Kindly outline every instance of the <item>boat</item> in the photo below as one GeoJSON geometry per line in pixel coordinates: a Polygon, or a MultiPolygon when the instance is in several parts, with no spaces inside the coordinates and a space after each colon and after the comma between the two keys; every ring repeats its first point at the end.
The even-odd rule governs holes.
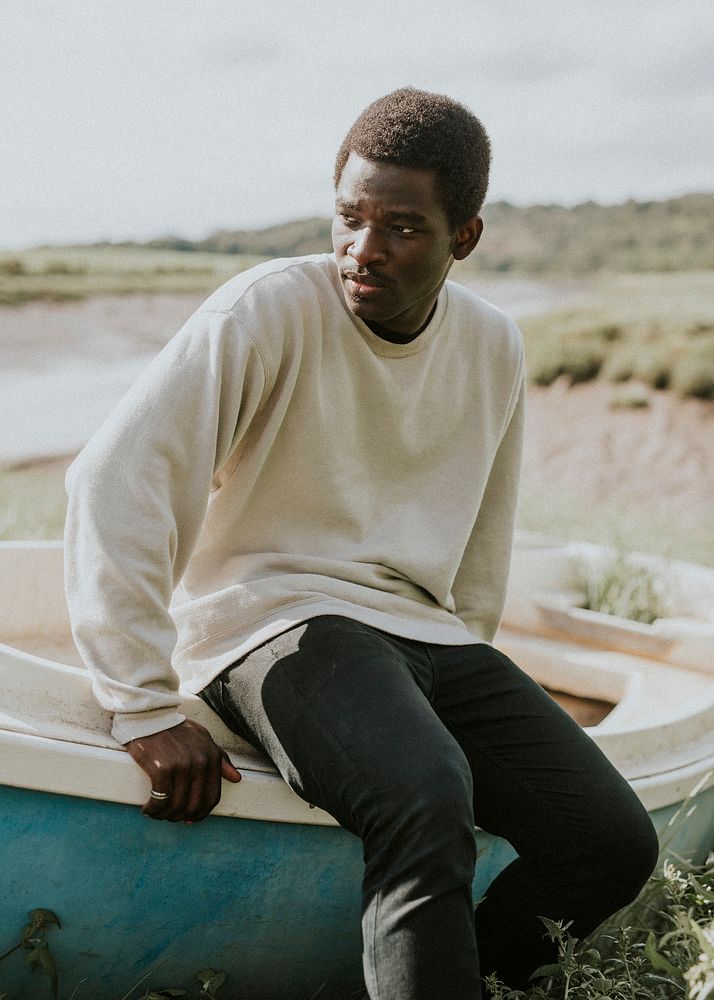
{"type": "MultiPolygon", "coordinates": [[[[239,785],[224,784],[223,798],[212,816],[193,826],[148,821],[137,808],[148,796],[148,781],[110,734],[110,718],[93,699],[90,681],[72,641],[64,598],[61,542],[0,542],[0,868],[3,886],[0,904],[0,955],[15,945],[32,909],[45,907],[58,915],[62,928],[51,931],[49,943],[59,971],[62,994],[81,1000],[118,1000],[140,981],[145,988],[196,989],[196,973],[207,967],[226,973],[225,993],[236,1000],[347,999],[361,984],[360,898],[361,844],[329,815],[299,799],[280,778],[268,760],[228,730],[197,696],[185,695],[184,714],[207,726],[244,776],[239,785]]],[[[660,631],[664,643],[622,641],[623,623],[599,632],[577,626],[577,568],[603,558],[602,548],[518,534],[503,625],[496,644],[565,704],[604,706],[587,730],[629,781],[655,821],[664,855],[701,863],[714,842],[714,619],[714,571],[678,564],[665,565],[684,595],[674,621],[660,631]]],[[[473,891],[476,900],[515,854],[508,843],[477,830],[478,859],[473,891]]],[[[20,950],[0,963],[0,990],[25,998],[48,996],[46,980],[31,974],[20,950]]]]}

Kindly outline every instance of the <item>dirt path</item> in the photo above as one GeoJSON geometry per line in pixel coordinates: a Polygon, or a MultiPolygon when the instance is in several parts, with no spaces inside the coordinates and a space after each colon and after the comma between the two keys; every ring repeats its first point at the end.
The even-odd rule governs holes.
{"type": "Polygon", "coordinates": [[[529,393],[527,432],[522,484],[524,490],[555,485],[587,504],[612,499],[630,507],[641,506],[643,510],[663,504],[682,523],[714,523],[714,403],[692,399],[679,400],[672,393],[641,390],[649,405],[637,408],[612,406],[613,401],[633,393],[634,387],[595,382],[569,387],[566,382],[559,382],[546,389],[532,387],[529,393]]]}

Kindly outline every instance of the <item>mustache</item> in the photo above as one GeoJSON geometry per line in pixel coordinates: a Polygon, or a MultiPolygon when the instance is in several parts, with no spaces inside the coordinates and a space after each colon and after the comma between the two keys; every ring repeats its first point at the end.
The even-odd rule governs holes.
{"type": "Polygon", "coordinates": [[[373,269],[345,266],[340,271],[342,277],[348,279],[357,281],[367,278],[382,286],[387,286],[390,282],[388,278],[373,269]]]}

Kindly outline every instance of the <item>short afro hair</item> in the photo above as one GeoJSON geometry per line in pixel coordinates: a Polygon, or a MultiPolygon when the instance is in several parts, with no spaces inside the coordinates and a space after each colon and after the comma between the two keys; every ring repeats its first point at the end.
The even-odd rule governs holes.
{"type": "Polygon", "coordinates": [[[377,99],[362,112],[348,132],[337,154],[334,179],[336,188],[351,151],[366,159],[435,171],[449,225],[454,230],[480,211],[486,194],[491,156],[490,140],[482,124],[466,107],[447,96],[405,87],[377,99]]]}

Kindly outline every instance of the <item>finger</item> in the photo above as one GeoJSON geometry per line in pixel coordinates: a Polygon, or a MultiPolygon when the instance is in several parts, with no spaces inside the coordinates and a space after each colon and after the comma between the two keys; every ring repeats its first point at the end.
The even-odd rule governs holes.
{"type": "Polygon", "coordinates": [[[222,767],[221,776],[227,780],[236,783],[240,781],[242,776],[232,763],[226,752],[222,750],[222,767]]]}
{"type": "Polygon", "coordinates": [[[190,823],[196,823],[206,818],[220,801],[221,791],[221,777],[220,762],[216,761],[216,766],[204,774],[187,811],[186,821],[190,823]]]}
{"type": "Polygon", "coordinates": [[[169,774],[147,753],[139,739],[127,745],[127,749],[135,761],[149,778],[150,786],[150,793],[142,807],[142,814],[154,819],[164,819],[169,811],[172,794],[172,787],[169,774]],[[155,791],[156,797],[150,794],[155,791]]]}
{"type": "Polygon", "coordinates": [[[166,794],[168,798],[158,798],[150,794],[148,798],[142,807],[142,813],[147,816],[154,819],[164,819],[170,808],[171,793],[169,789],[162,789],[154,788],[151,790],[157,792],[159,796],[166,794]]]}
{"type": "Polygon", "coordinates": [[[180,822],[190,817],[191,809],[190,803],[195,780],[196,769],[192,761],[177,761],[174,769],[172,789],[170,796],[166,803],[166,809],[162,817],[171,822],[180,822]]]}
{"type": "Polygon", "coordinates": [[[198,822],[207,817],[215,808],[221,799],[221,779],[224,777],[235,784],[241,780],[241,775],[233,765],[225,751],[219,750],[203,774],[198,774],[191,794],[188,801],[185,821],[191,823],[198,822]]]}
{"type": "Polygon", "coordinates": [[[206,817],[220,800],[221,766],[221,757],[217,747],[213,746],[209,749],[204,758],[196,761],[191,785],[187,799],[183,818],[190,822],[197,822],[206,817]]]}
{"type": "Polygon", "coordinates": [[[193,770],[191,758],[178,747],[168,765],[160,764],[154,760],[150,778],[152,791],[167,794],[166,798],[157,798],[150,795],[142,810],[145,815],[155,819],[177,822],[184,818],[193,780],[193,770]]]}
{"type": "Polygon", "coordinates": [[[149,775],[151,783],[151,790],[167,797],[158,798],[150,794],[142,810],[145,815],[153,819],[175,821],[180,818],[186,804],[190,782],[190,762],[181,759],[180,753],[169,765],[152,768],[153,773],[149,775]]]}

